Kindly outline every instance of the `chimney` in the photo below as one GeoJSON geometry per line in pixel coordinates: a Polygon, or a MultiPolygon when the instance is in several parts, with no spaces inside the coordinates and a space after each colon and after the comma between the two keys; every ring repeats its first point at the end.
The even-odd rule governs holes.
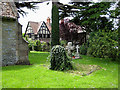
{"type": "Polygon", "coordinates": [[[50,24],[50,18],[48,16],[47,21],[47,23],[50,24]]]}
{"type": "Polygon", "coordinates": [[[61,19],[61,25],[63,23],[64,25],[64,19],[65,18],[61,19]]]}

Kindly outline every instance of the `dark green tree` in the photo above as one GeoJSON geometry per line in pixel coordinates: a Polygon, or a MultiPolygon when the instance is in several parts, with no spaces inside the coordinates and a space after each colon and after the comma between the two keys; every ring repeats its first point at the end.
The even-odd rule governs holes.
{"type": "Polygon", "coordinates": [[[71,4],[73,5],[64,5],[64,8],[61,8],[62,6],[60,8],[61,10],[61,14],[60,12],[61,17],[71,16],[75,18],[72,21],[77,24],[82,26],[87,32],[98,31],[100,29],[105,29],[103,28],[109,29],[111,30],[113,26],[112,23],[112,21],[109,21],[109,19],[105,17],[102,17],[102,15],[108,15],[109,9],[111,6],[111,2],[102,2],[98,3],[88,2],[72,2],[71,4]],[[73,9],[77,9],[78,10],[73,10],[73,9]]]}
{"type": "MultiPolygon", "coordinates": [[[[45,0],[41,1],[35,1],[37,2],[34,1],[30,2],[32,1],[27,2],[23,1],[25,2],[15,2],[16,8],[17,6],[18,14],[21,14],[22,16],[27,15],[27,11],[26,13],[23,9],[22,11],[22,8],[26,7],[26,8],[31,10],[34,11],[39,8],[36,6],[36,5],[40,3],[42,3],[46,1],[49,1],[50,0],[45,0]]],[[[49,2],[46,4],[48,5],[49,3],[49,2]]]]}
{"type": "MultiPolygon", "coordinates": [[[[108,21],[110,20],[105,17],[100,16],[102,15],[106,15],[108,14],[108,10],[110,7],[110,3],[108,2],[101,2],[99,3],[90,3],[84,4],[82,2],[82,5],[80,3],[81,7],[83,5],[84,9],[80,10],[80,13],[79,11],[76,17],[74,17],[76,18],[74,19],[79,18],[79,21],[77,23],[78,24],[85,28],[87,32],[98,31],[100,28],[101,30],[106,28],[107,29],[112,29],[113,26],[111,21],[108,21]]],[[[73,20],[75,23],[76,23],[75,21],[73,20]]]]}
{"type": "Polygon", "coordinates": [[[58,9],[57,2],[53,2],[52,11],[52,27],[51,40],[51,47],[53,47],[55,45],[59,45],[60,44],[59,41],[59,14],[58,9]]]}
{"type": "Polygon", "coordinates": [[[120,26],[119,28],[120,24],[120,1],[118,1],[114,4],[116,4],[115,8],[116,7],[114,10],[111,10],[111,18],[118,20],[117,24],[118,28],[117,27],[118,31],[118,40],[119,46],[118,44],[119,51],[118,55],[119,53],[118,58],[118,59],[120,63],[119,57],[120,59],[120,26]]]}
{"type": "Polygon", "coordinates": [[[120,19],[120,1],[117,2],[113,4],[116,4],[115,8],[116,7],[113,11],[112,9],[110,13],[111,13],[111,16],[109,17],[113,18],[120,19]]]}

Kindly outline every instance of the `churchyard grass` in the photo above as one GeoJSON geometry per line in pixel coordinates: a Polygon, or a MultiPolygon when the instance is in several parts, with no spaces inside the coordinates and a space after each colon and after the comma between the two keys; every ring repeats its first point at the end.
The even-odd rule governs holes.
{"type": "Polygon", "coordinates": [[[47,58],[49,54],[48,52],[37,52],[33,51],[29,53],[29,59],[32,65],[19,65],[2,67],[2,87],[5,88],[118,88],[118,63],[116,62],[112,62],[108,59],[96,58],[83,55],[82,54],[82,59],[77,59],[73,60],[73,62],[88,65],[98,65],[103,68],[99,70],[94,72],[87,76],[83,76],[75,74],[59,71],[55,71],[51,70],[47,67],[45,67],[49,65],[49,61],[47,61],[47,58]]]}

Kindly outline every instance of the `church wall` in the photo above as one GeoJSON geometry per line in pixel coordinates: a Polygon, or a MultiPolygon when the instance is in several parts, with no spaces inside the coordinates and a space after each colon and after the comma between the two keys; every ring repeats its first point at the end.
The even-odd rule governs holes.
{"type": "Polygon", "coordinates": [[[15,65],[15,64],[19,65],[17,64],[27,65],[25,64],[29,65],[30,63],[28,59],[28,50],[29,52],[27,43],[24,39],[23,41],[22,34],[22,28],[20,27],[23,27],[19,24],[18,23],[16,20],[12,19],[6,19],[8,18],[2,20],[2,66],[15,65]]]}
{"type": "Polygon", "coordinates": [[[18,52],[16,50],[17,43],[16,36],[17,38],[16,33],[17,25],[16,21],[8,19],[4,20],[3,18],[2,23],[2,66],[13,65],[16,61],[17,63],[18,58],[17,54],[18,52]]]}
{"type": "Polygon", "coordinates": [[[18,22],[18,28],[17,37],[18,35],[17,41],[18,45],[17,43],[18,47],[17,49],[18,53],[18,60],[16,64],[18,64],[27,65],[25,64],[29,65],[30,63],[28,60],[28,53],[29,51],[28,44],[22,37],[22,27],[18,22]]]}

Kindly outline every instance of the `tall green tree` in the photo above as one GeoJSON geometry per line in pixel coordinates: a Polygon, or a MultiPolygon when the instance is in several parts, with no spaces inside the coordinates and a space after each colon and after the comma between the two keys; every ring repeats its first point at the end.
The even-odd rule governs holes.
{"type": "Polygon", "coordinates": [[[51,40],[51,47],[53,47],[55,45],[59,45],[60,44],[59,41],[59,17],[58,6],[57,2],[53,2],[52,5],[52,27],[51,40]]]}
{"type": "Polygon", "coordinates": [[[102,2],[98,3],[88,2],[72,2],[71,4],[73,5],[63,5],[66,7],[62,8],[59,8],[62,10],[61,13],[61,17],[64,16],[64,17],[67,16],[71,16],[75,18],[72,21],[77,24],[80,25],[88,32],[96,31],[100,29],[105,29],[103,28],[109,29],[111,30],[113,26],[112,23],[112,21],[109,21],[109,19],[105,17],[101,16],[104,15],[108,15],[109,9],[111,6],[111,2],[102,2]],[[70,9],[65,9],[65,8],[69,8],[70,9]],[[73,9],[77,9],[78,10],[73,10],[73,9]],[[65,11],[64,14],[62,11],[65,11]]]}
{"type": "MultiPolygon", "coordinates": [[[[120,56],[120,26],[119,28],[120,24],[120,1],[118,1],[114,4],[116,4],[115,7],[115,9],[113,10],[111,10],[111,18],[118,20],[117,24],[118,28],[117,27],[118,31],[118,40],[119,46],[118,44],[119,51],[118,55],[119,53],[118,58],[119,60],[120,56]]],[[[120,59],[119,62],[120,64],[120,59]]]]}

